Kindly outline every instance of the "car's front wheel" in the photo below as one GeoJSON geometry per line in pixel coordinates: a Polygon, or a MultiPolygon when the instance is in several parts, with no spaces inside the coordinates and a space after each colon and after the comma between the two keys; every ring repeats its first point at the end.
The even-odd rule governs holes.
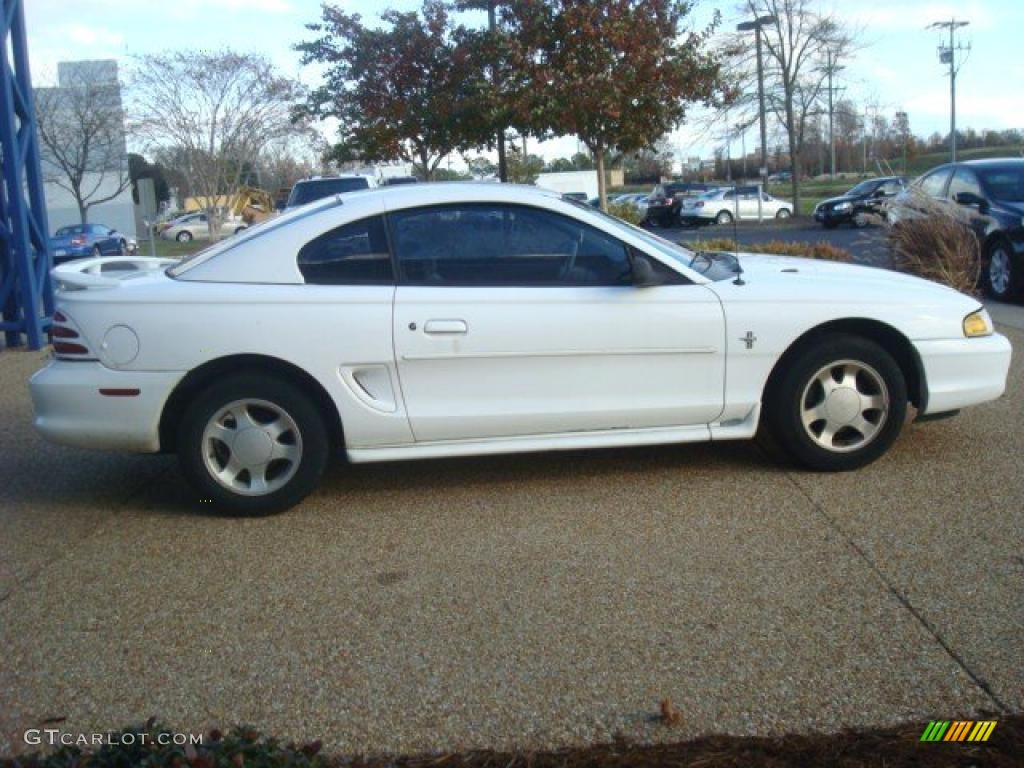
{"type": "Polygon", "coordinates": [[[765,403],[765,417],[773,436],[796,461],[810,469],[826,471],[845,471],[865,466],[884,454],[899,435],[906,415],[907,393],[904,376],[892,356],[876,343],[857,336],[834,335],[808,346],[794,357],[772,382],[765,403]]]}
{"type": "Polygon", "coordinates": [[[778,210],[776,214],[776,218],[780,220],[784,220],[790,218],[791,212],[787,209],[783,208],[778,210]]]}
{"type": "Polygon", "coordinates": [[[1012,250],[1007,242],[1002,240],[996,240],[988,247],[985,260],[983,276],[987,292],[994,298],[1001,300],[1008,300],[1020,293],[1022,281],[1020,265],[1016,262],[1012,250]]]}
{"type": "Polygon", "coordinates": [[[176,239],[179,243],[187,243],[193,239],[192,233],[187,230],[183,230],[177,234],[176,239]]]}
{"type": "Polygon", "coordinates": [[[303,391],[287,381],[254,373],[244,373],[219,381],[201,393],[188,407],[180,423],[177,438],[177,449],[182,470],[198,494],[201,508],[241,515],[266,515],[283,511],[295,505],[314,489],[325,468],[329,452],[329,440],[323,417],[303,391]]]}

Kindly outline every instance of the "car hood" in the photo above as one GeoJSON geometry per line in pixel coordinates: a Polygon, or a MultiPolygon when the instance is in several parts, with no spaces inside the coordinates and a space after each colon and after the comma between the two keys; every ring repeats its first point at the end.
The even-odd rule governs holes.
{"type": "Polygon", "coordinates": [[[803,293],[830,288],[834,294],[839,293],[852,297],[890,301],[913,295],[929,294],[944,298],[963,295],[944,285],[893,270],[863,265],[806,258],[741,252],[738,256],[744,278],[750,285],[763,284],[792,287],[793,292],[803,293]]]}
{"type": "Polygon", "coordinates": [[[858,202],[864,200],[866,196],[856,195],[843,195],[826,199],[818,203],[818,207],[832,207],[841,202],[858,202]]]}

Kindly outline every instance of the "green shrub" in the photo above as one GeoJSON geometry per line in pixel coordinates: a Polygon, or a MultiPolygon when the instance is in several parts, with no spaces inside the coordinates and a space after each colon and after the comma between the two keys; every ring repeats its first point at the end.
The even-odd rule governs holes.
{"type": "Polygon", "coordinates": [[[0,760],[2,768],[124,768],[139,766],[158,768],[244,768],[248,766],[264,768],[325,768],[328,764],[319,754],[321,746],[319,741],[304,745],[284,744],[273,738],[264,737],[253,727],[240,726],[225,734],[215,730],[204,736],[202,745],[186,746],[158,743],[160,736],[169,741],[170,731],[151,719],[144,724],[120,731],[105,740],[109,743],[94,749],[83,749],[76,746],[64,746],[49,754],[32,753],[13,760],[0,760]],[[124,743],[126,734],[130,735],[130,743],[124,743]]]}
{"type": "Polygon", "coordinates": [[[607,212],[612,215],[625,221],[630,224],[639,225],[643,219],[643,215],[637,207],[629,203],[609,203],[607,207],[607,212]]]}
{"type": "MultiPolygon", "coordinates": [[[[813,243],[797,242],[776,240],[762,243],[741,243],[739,250],[743,252],[760,253],[793,256],[822,260],[842,262],[853,262],[853,257],[850,252],[824,241],[813,243]]],[[[737,251],[736,243],[730,238],[714,238],[703,240],[697,240],[683,245],[693,250],[716,251],[737,251]]]]}

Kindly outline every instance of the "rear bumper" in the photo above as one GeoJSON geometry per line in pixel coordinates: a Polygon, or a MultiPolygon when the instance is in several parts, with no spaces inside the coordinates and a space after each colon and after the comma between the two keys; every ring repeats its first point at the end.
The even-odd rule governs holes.
{"type": "Polygon", "coordinates": [[[159,424],[164,404],[183,374],[178,372],[132,372],[111,370],[96,362],[77,362],[56,360],[30,378],[30,388],[35,414],[34,425],[41,435],[52,442],[79,447],[149,453],[160,451],[159,424]],[[100,390],[139,390],[134,396],[100,394],[100,390]]]}
{"type": "Polygon", "coordinates": [[[1011,359],[1012,350],[1008,339],[998,333],[988,337],[921,341],[914,342],[923,364],[927,385],[928,398],[925,414],[943,413],[997,399],[1004,393],[1011,359]]]}

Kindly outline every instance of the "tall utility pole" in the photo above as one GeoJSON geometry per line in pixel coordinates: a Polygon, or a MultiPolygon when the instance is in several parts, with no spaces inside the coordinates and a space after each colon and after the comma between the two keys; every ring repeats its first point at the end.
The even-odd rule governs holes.
{"type": "Polygon", "coordinates": [[[956,30],[967,26],[970,22],[957,20],[953,18],[948,21],[935,22],[929,25],[928,29],[947,29],[949,34],[949,46],[940,45],[938,50],[940,62],[949,65],[951,103],[950,132],[951,162],[956,162],[957,155],[956,114],[956,78],[958,73],[957,54],[970,50],[970,46],[964,46],[956,42],[955,37],[956,30]]]}
{"type": "Polygon", "coordinates": [[[828,78],[828,102],[829,124],[830,168],[830,177],[834,179],[836,174],[836,158],[834,124],[834,92],[843,90],[834,87],[833,79],[836,74],[845,68],[840,66],[835,63],[835,54],[829,49],[826,53],[827,61],[825,71],[828,78]]]}
{"type": "MultiPolygon", "coordinates": [[[[500,182],[508,182],[508,174],[505,143],[505,127],[503,124],[499,129],[497,137],[497,147],[499,178],[500,182]]],[[[488,18],[488,29],[493,34],[497,31],[495,0],[488,0],[487,4],[488,18]]]]}
{"type": "Polygon", "coordinates": [[[766,15],[750,21],[743,22],[737,25],[737,31],[754,31],[756,43],[756,56],[758,87],[760,128],[761,162],[759,173],[762,185],[766,185],[768,172],[767,155],[766,124],[766,116],[763,74],[762,51],[761,31],[762,27],[776,22],[776,16],[766,15]]]}

